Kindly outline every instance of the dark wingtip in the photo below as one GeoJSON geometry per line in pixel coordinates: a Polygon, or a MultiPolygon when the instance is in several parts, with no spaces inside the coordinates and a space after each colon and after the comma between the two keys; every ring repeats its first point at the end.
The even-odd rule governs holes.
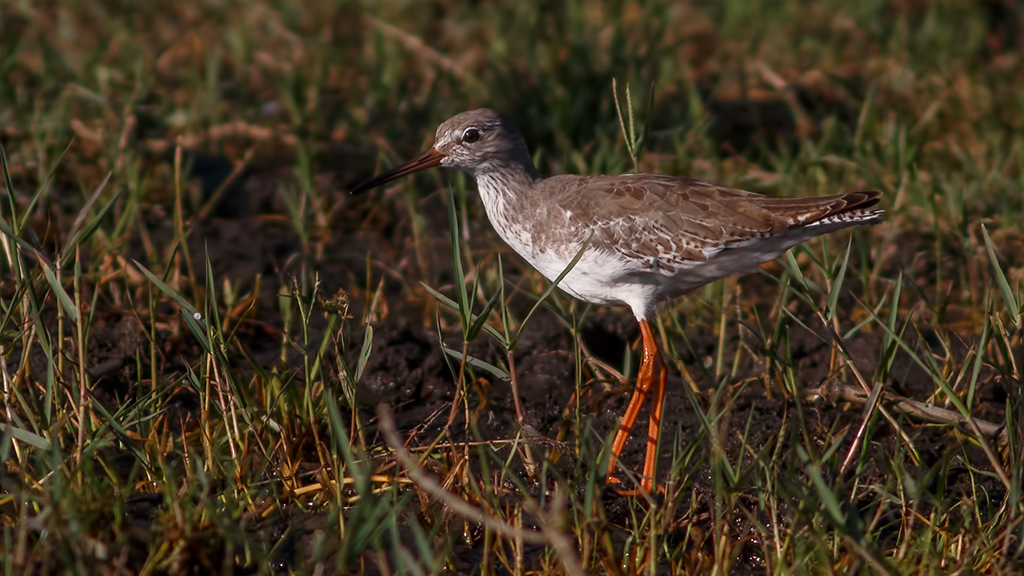
{"type": "Polygon", "coordinates": [[[858,210],[872,207],[879,203],[882,193],[879,191],[870,190],[872,191],[860,191],[847,195],[847,199],[852,200],[845,210],[858,210]]]}
{"type": "Polygon", "coordinates": [[[882,193],[879,191],[860,191],[847,195],[849,203],[845,208],[836,214],[836,216],[846,215],[849,217],[859,217],[855,224],[865,226],[871,226],[880,224],[884,221],[885,213],[885,209],[871,209],[879,204],[882,193]]]}

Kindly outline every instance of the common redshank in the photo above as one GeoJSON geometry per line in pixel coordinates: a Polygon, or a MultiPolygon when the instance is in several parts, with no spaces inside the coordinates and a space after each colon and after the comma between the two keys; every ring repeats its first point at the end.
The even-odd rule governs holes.
{"type": "Polygon", "coordinates": [[[640,490],[649,493],[653,490],[667,371],[650,323],[657,305],[725,276],[748,272],[805,240],[855,225],[880,224],[885,211],[871,208],[879,202],[879,191],[866,191],[816,198],[776,198],[687,178],[650,174],[540,176],[524,140],[509,118],[489,108],[459,113],[438,126],[434,146],[421,155],[352,189],[355,195],[434,165],[455,168],[473,175],[489,220],[501,238],[550,281],[558,278],[586,245],[584,252],[557,286],[576,298],[599,305],[628,305],[638,321],[642,339],[642,359],[635,388],[612,444],[606,484],[614,483],[618,459],[647,395],[654,389],[640,490]]]}

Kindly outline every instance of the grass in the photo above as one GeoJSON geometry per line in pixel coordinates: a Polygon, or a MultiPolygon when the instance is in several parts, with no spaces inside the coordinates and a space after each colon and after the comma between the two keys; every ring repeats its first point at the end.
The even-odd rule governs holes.
{"type": "MultiPolygon", "coordinates": [[[[255,1],[150,6],[85,3],[39,7],[15,1],[0,12],[0,135],[4,179],[0,201],[0,545],[3,573],[540,573],[1003,574],[1024,570],[1021,406],[1024,129],[1019,15],[1001,2],[610,3],[560,6],[521,2],[276,3],[255,1]],[[657,327],[671,366],[668,427],[662,438],[664,497],[621,499],[603,490],[607,445],[639,361],[629,312],[586,307],[557,291],[497,242],[465,177],[437,170],[365,199],[344,194],[353,183],[430,145],[434,125],[457,111],[487,105],[517,120],[544,173],[650,171],[683,174],[774,194],[808,196],[860,189],[882,189],[888,221],[880,227],[813,241],[753,275],[714,283],[660,311],[657,327]],[[516,427],[504,373],[517,379],[528,426],[516,427]]],[[[623,468],[638,470],[639,430],[623,468]]]]}

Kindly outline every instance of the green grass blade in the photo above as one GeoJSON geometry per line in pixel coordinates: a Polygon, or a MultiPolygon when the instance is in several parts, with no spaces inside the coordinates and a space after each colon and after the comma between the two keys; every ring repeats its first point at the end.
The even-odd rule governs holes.
{"type": "Polygon", "coordinates": [[[94,191],[80,211],[73,224],[67,240],[61,250],[62,260],[70,258],[76,248],[97,230],[107,214],[111,211],[121,194],[120,192],[114,194],[95,216],[89,220],[88,224],[83,225],[85,218],[93,204],[95,203],[111,178],[113,172],[108,172],[106,176],[94,191]]]}
{"type": "Polygon", "coordinates": [[[454,199],[454,191],[449,187],[448,194],[448,210],[449,228],[451,240],[451,253],[456,294],[457,309],[459,313],[465,340],[468,339],[468,328],[472,311],[472,303],[466,287],[466,281],[461,252],[459,229],[459,221],[454,199]]]}
{"type": "MultiPolygon", "coordinates": [[[[473,367],[486,372],[500,379],[508,380],[510,376],[507,372],[496,366],[480,359],[466,354],[465,359],[468,364],[473,367]]],[[[442,350],[448,355],[460,361],[464,358],[462,352],[448,347],[442,344],[442,350]]]]}
{"type": "Polygon", "coordinates": [[[364,338],[357,363],[355,374],[355,383],[360,381],[366,365],[369,359],[372,348],[373,330],[373,326],[368,323],[365,326],[364,338]]]}
{"type": "MultiPolygon", "coordinates": [[[[452,311],[459,312],[460,308],[458,303],[421,281],[421,286],[444,306],[452,311]]],[[[496,329],[483,321],[480,327],[487,332],[504,345],[508,340],[505,336],[496,329]]],[[[481,318],[487,319],[485,315],[471,315],[471,319],[474,324],[480,321],[481,318]]],[[[488,310],[494,306],[490,306],[486,309],[488,310]]]]}
{"type": "MultiPolygon", "coordinates": [[[[58,167],[73,145],[74,141],[73,138],[67,145],[55,161],[51,165],[47,174],[40,185],[38,185],[23,212],[24,218],[19,222],[13,218],[14,213],[12,204],[12,224],[19,235],[23,233],[28,222],[28,216],[32,214],[39,202],[46,196],[50,189],[50,185],[58,167]]],[[[5,161],[5,180],[8,185],[13,203],[13,195],[14,189],[10,186],[9,173],[7,173],[7,167],[5,161]]]]}
{"type": "Polygon", "coordinates": [[[1014,294],[999,263],[995,252],[995,248],[986,227],[982,224],[982,231],[987,251],[997,285],[999,289],[1013,324],[1018,324],[1020,321],[1020,302],[1014,294]]]}
{"type": "Polygon", "coordinates": [[[0,431],[12,438],[43,450],[50,450],[51,446],[50,442],[41,436],[29,431],[17,427],[10,424],[0,423],[0,431]]]}
{"type": "MultiPolygon", "coordinates": [[[[13,218],[17,211],[17,206],[15,203],[15,189],[11,178],[5,147],[0,142],[0,169],[2,167],[3,179],[7,193],[8,207],[13,218]]],[[[12,223],[17,224],[16,220],[12,223]]]]}
{"type": "Polygon", "coordinates": [[[77,309],[70,296],[61,285],[52,269],[47,263],[40,261],[40,266],[42,267],[46,281],[69,317],[72,321],[77,323],[79,318],[77,309]]]}
{"type": "MultiPolygon", "coordinates": [[[[499,290],[496,290],[479,314],[472,315],[472,320],[468,332],[468,336],[471,341],[475,338],[483,327],[488,326],[487,321],[490,314],[496,304],[501,293],[499,290]]],[[[495,330],[492,334],[496,333],[495,330]]]]}
{"type": "Polygon", "coordinates": [[[421,281],[420,284],[426,290],[443,305],[453,311],[458,312],[460,311],[459,304],[453,300],[421,281]]]}
{"type": "MultiPolygon", "coordinates": [[[[92,396],[92,409],[96,410],[103,418],[103,425],[108,426],[115,434],[122,445],[126,447],[134,456],[136,460],[144,465],[148,470],[152,470],[152,466],[148,457],[145,452],[138,447],[135,440],[130,436],[119,422],[116,415],[111,415],[101,402],[92,396]]],[[[102,433],[102,428],[94,434],[97,436],[102,433]]],[[[126,408],[123,406],[119,413],[126,408]]]]}
{"type": "Polygon", "coordinates": [[[835,317],[836,310],[844,281],[851,252],[852,246],[852,236],[849,241],[839,270],[834,277],[830,292],[828,298],[826,308],[826,318],[830,320],[835,317]]]}
{"type": "Polygon", "coordinates": [[[150,271],[146,267],[136,260],[131,260],[143,274],[152,283],[162,292],[169,297],[179,306],[181,314],[186,324],[203,347],[205,351],[209,353],[213,352],[213,346],[207,335],[206,323],[196,308],[177,292],[150,271]]]}

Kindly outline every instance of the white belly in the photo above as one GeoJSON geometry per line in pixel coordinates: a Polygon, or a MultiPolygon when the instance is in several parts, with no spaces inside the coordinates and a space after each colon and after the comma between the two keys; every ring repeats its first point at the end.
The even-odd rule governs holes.
{"type": "Polygon", "coordinates": [[[628,260],[617,254],[589,247],[580,259],[570,268],[572,262],[584,244],[562,248],[534,246],[521,235],[498,232],[500,236],[524,259],[550,281],[555,282],[561,276],[557,286],[575,298],[599,305],[629,306],[639,318],[648,318],[657,303],[669,298],[664,289],[670,278],[643,268],[641,262],[628,260]]]}

